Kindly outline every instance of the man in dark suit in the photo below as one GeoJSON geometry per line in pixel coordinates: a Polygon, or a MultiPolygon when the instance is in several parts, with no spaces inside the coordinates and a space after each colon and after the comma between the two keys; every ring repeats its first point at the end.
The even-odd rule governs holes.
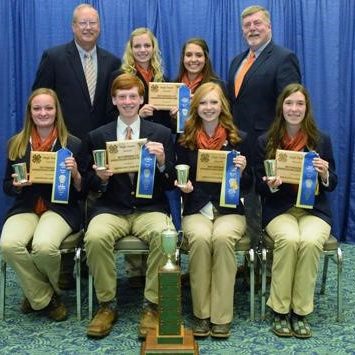
{"type": "MultiPolygon", "coordinates": [[[[96,45],[100,32],[100,19],[97,11],[90,4],[80,4],[73,10],[72,29],[75,39],[70,42],[44,51],[36,75],[32,90],[42,87],[51,88],[56,92],[60,102],[65,122],[70,133],[82,139],[86,136],[88,132],[116,118],[106,115],[106,108],[109,80],[111,72],[121,66],[120,59],[96,45]]],[[[72,258],[69,254],[62,257],[62,265],[59,282],[60,289],[68,289],[74,286],[75,282],[72,276],[73,264],[72,258]]]]}
{"type": "MultiPolygon", "coordinates": [[[[275,110],[277,98],[285,86],[292,82],[301,82],[301,77],[298,60],[295,54],[289,50],[275,44],[272,40],[270,14],[266,9],[260,6],[253,5],[244,9],[241,15],[242,31],[249,49],[234,58],[230,66],[228,80],[228,91],[233,117],[237,127],[248,134],[249,157],[247,162],[254,166],[256,140],[259,136],[268,130],[275,116],[275,110]]],[[[256,245],[260,232],[260,208],[260,204],[254,190],[245,197],[248,231],[256,245]],[[259,214],[259,218],[254,215],[259,214]],[[256,212],[259,208],[259,213],[256,212]]]]}
{"type": "Polygon", "coordinates": [[[106,116],[106,107],[110,73],[120,67],[120,59],[96,45],[100,32],[100,19],[97,11],[90,4],[81,4],[75,8],[73,13],[72,28],[74,40],[68,43],[44,51],[32,89],[46,87],[55,90],[59,98],[68,130],[74,135],[82,139],[90,131],[116,118],[106,116]],[[88,60],[91,64],[91,79],[87,80],[88,60]]]}
{"type": "Polygon", "coordinates": [[[84,239],[89,271],[93,275],[96,294],[99,302],[99,309],[89,325],[87,331],[87,336],[99,338],[109,334],[117,317],[117,307],[116,290],[117,280],[114,252],[115,241],[127,235],[134,235],[148,243],[150,251],[147,262],[146,283],[144,293],[145,300],[139,328],[139,336],[145,337],[149,329],[156,329],[158,322],[158,268],[163,265],[165,259],[160,248],[160,233],[167,228],[174,228],[171,220],[167,215],[169,209],[167,200],[164,192],[174,187],[175,174],[174,170],[175,160],[175,154],[170,129],[158,124],[140,118],[138,114],[139,108],[143,102],[144,90],[144,85],[137,77],[131,74],[122,74],[114,80],[111,91],[112,99],[118,110],[119,114],[118,119],[98,128],[88,134],[85,153],[88,163],[84,180],[84,190],[101,191],[102,195],[95,203],[89,217],[89,224],[84,239]],[[145,144],[151,157],[155,156],[156,160],[153,184],[152,198],[142,198],[136,196],[137,180],[137,173],[127,173],[115,174],[110,170],[98,170],[92,158],[92,151],[98,149],[106,149],[106,141],[112,141],[145,138],[149,141],[145,144]]]}

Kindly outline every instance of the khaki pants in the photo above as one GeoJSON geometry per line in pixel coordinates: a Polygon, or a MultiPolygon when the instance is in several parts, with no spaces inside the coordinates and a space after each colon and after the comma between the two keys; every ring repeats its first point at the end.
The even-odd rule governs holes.
{"type": "Polygon", "coordinates": [[[325,241],[329,238],[330,230],[330,226],[320,218],[309,214],[306,210],[300,208],[292,207],[289,211],[275,218],[267,225],[266,230],[269,235],[274,241],[272,273],[270,296],[266,304],[275,311],[282,314],[286,314],[292,310],[299,315],[307,315],[313,311],[314,292],[320,256],[322,252],[325,241]]]}
{"type": "Polygon", "coordinates": [[[201,214],[195,214],[183,217],[182,226],[188,241],[190,253],[189,254],[189,265],[191,290],[194,315],[199,318],[210,318],[212,323],[217,324],[225,324],[231,322],[233,318],[234,287],[237,268],[235,252],[235,244],[240,240],[244,233],[246,228],[246,223],[245,216],[234,214],[217,216],[213,222],[201,214]]]}
{"type": "Polygon", "coordinates": [[[54,292],[59,293],[58,283],[61,257],[59,249],[62,242],[72,231],[70,227],[62,217],[52,211],[47,211],[39,217],[34,213],[24,213],[15,215],[8,218],[3,226],[0,244],[5,261],[14,269],[20,281],[21,286],[26,297],[29,301],[33,309],[37,310],[42,309],[47,306],[54,292]],[[27,250],[27,246],[32,239],[31,253],[27,250]]]}
{"type": "Polygon", "coordinates": [[[116,297],[117,275],[114,251],[114,247],[115,241],[127,235],[131,234],[138,237],[148,243],[150,251],[147,261],[147,267],[146,282],[144,294],[145,298],[156,304],[158,303],[158,274],[159,268],[163,265],[166,260],[165,256],[162,254],[160,246],[160,235],[162,231],[168,227],[174,228],[172,222],[165,214],[158,212],[145,212],[143,213],[135,213],[128,215],[101,214],[94,217],[90,222],[84,239],[87,256],[87,263],[89,268],[89,272],[93,275],[96,294],[99,302],[108,302],[112,300],[116,297]]]}

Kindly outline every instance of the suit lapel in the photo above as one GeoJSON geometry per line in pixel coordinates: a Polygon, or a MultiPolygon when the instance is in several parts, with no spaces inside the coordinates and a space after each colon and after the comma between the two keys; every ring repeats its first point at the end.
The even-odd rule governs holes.
{"type": "Polygon", "coordinates": [[[139,119],[141,120],[140,127],[140,132],[139,137],[142,138],[146,138],[149,140],[153,140],[151,139],[154,133],[154,130],[149,127],[150,126],[148,122],[145,120],[141,118],[139,119]]]}
{"type": "Polygon", "coordinates": [[[104,92],[106,83],[105,84],[104,79],[106,76],[103,70],[107,67],[106,66],[105,60],[106,62],[106,56],[97,45],[96,49],[97,57],[97,79],[94,98],[94,104],[97,99],[99,91],[100,92],[104,92]]]}
{"type": "Polygon", "coordinates": [[[112,141],[117,141],[117,120],[110,122],[110,124],[106,126],[106,129],[102,132],[103,134],[103,138],[105,142],[112,141]]]}
{"type": "Polygon", "coordinates": [[[91,102],[89,94],[85,76],[84,72],[79,53],[77,49],[74,41],[72,41],[68,46],[67,50],[68,60],[76,77],[77,77],[78,82],[83,93],[83,95],[91,107],[91,102]]]}

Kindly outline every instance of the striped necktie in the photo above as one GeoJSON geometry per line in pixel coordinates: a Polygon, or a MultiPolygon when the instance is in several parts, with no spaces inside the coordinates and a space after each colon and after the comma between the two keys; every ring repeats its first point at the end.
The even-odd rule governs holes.
{"type": "Polygon", "coordinates": [[[92,55],[88,54],[84,54],[85,62],[85,76],[89,93],[91,102],[92,104],[94,100],[95,91],[96,87],[96,75],[92,55]]]}
{"type": "Polygon", "coordinates": [[[129,126],[127,126],[126,129],[126,134],[125,139],[127,140],[131,140],[132,138],[132,128],[129,126]]]}
{"type": "Polygon", "coordinates": [[[235,97],[237,97],[239,93],[242,83],[246,74],[254,62],[255,60],[255,53],[251,51],[246,59],[240,68],[239,72],[237,74],[235,81],[235,97]]]}

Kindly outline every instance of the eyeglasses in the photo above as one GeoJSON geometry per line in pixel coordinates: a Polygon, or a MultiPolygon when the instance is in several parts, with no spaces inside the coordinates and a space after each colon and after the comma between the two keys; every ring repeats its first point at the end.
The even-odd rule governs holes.
{"type": "Polygon", "coordinates": [[[98,23],[97,21],[81,21],[77,22],[77,23],[80,28],[91,27],[96,27],[98,23]]]}

